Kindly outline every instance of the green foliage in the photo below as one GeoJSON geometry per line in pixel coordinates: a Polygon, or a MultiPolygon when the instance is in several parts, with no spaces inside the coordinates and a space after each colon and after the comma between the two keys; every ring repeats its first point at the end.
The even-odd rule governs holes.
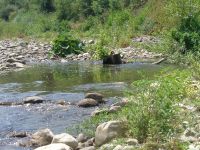
{"type": "Polygon", "coordinates": [[[11,5],[10,5],[6,6],[6,7],[1,9],[0,12],[0,17],[6,21],[8,21],[11,13],[16,9],[15,6],[11,5]]]}
{"type": "Polygon", "coordinates": [[[122,113],[126,113],[127,119],[129,122],[131,132],[140,142],[144,142],[148,140],[153,141],[160,141],[165,140],[175,135],[180,118],[177,117],[177,107],[175,104],[182,100],[186,93],[186,84],[188,73],[175,71],[176,72],[168,73],[160,77],[155,81],[148,81],[144,80],[133,82],[133,90],[130,94],[132,102],[131,105],[126,108],[122,113]]]}
{"type": "Polygon", "coordinates": [[[82,42],[80,40],[76,39],[68,34],[67,34],[61,33],[63,34],[58,35],[58,37],[54,40],[53,45],[51,52],[52,53],[55,55],[57,55],[61,57],[65,57],[66,55],[74,53],[74,54],[78,54],[82,52],[83,50],[83,46],[84,46],[82,42]]]}
{"type": "Polygon", "coordinates": [[[199,15],[189,15],[181,20],[181,23],[177,30],[173,31],[172,33],[172,37],[179,43],[181,48],[183,48],[179,51],[184,54],[190,52],[191,52],[195,53],[200,52],[200,22],[199,15]]]}

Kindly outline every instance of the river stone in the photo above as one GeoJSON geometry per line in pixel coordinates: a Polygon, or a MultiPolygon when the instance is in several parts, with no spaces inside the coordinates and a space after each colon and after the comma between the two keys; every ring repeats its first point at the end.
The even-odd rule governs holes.
{"type": "Polygon", "coordinates": [[[95,100],[99,103],[101,103],[105,102],[103,99],[103,95],[99,93],[87,93],[85,96],[85,98],[90,98],[95,100]]]}
{"type": "Polygon", "coordinates": [[[91,113],[92,118],[94,116],[96,116],[100,114],[105,113],[109,111],[108,109],[97,109],[91,113]]]}
{"type": "Polygon", "coordinates": [[[138,144],[138,140],[136,139],[129,139],[125,142],[129,145],[137,145],[138,144]]]}
{"type": "Polygon", "coordinates": [[[12,63],[17,62],[17,60],[13,58],[9,58],[7,61],[7,62],[12,63]]]}
{"type": "Polygon", "coordinates": [[[88,142],[85,142],[85,147],[93,146],[94,144],[95,139],[93,138],[90,139],[86,141],[88,142]]]}
{"type": "Polygon", "coordinates": [[[45,146],[40,147],[35,149],[36,150],[71,150],[73,149],[68,146],[64,144],[60,143],[54,143],[56,144],[52,144],[45,146]]]}
{"type": "Polygon", "coordinates": [[[102,145],[99,149],[100,150],[113,150],[115,147],[115,145],[111,144],[106,144],[102,145]]]}
{"type": "Polygon", "coordinates": [[[31,141],[32,145],[35,146],[42,146],[47,145],[51,143],[53,139],[53,134],[51,130],[47,128],[47,129],[40,130],[33,134],[31,138],[32,138],[31,141]]]}
{"type": "Polygon", "coordinates": [[[108,121],[110,122],[106,122],[98,126],[95,133],[95,142],[96,146],[100,146],[108,142],[114,138],[117,137],[123,136],[125,134],[126,130],[125,123],[121,121],[108,121]]]}
{"type": "Polygon", "coordinates": [[[79,150],[95,150],[97,149],[93,146],[89,146],[91,147],[86,147],[79,150]]]}
{"type": "Polygon", "coordinates": [[[120,110],[121,110],[121,106],[111,106],[109,110],[110,113],[114,113],[120,110]]]}
{"type": "Polygon", "coordinates": [[[85,142],[88,140],[88,137],[82,133],[81,133],[76,137],[78,138],[76,138],[78,142],[84,143],[85,142]]]}
{"type": "Polygon", "coordinates": [[[18,132],[14,131],[15,132],[10,133],[9,137],[23,138],[28,136],[28,133],[23,131],[22,132],[18,132]]]}
{"type": "Polygon", "coordinates": [[[112,150],[122,150],[123,148],[123,146],[122,145],[118,145],[112,150]]]}
{"type": "Polygon", "coordinates": [[[119,102],[117,102],[111,105],[111,107],[116,106],[124,107],[125,106],[129,103],[129,100],[125,98],[124,98],[119,102]]]}
{"type": "Polygon", "coordinates": [[[79,101],[77,105],[80,107],[91,107],[99,105],[97,104],[99,103],[95,100],[90,98],[85,98],[87,99],[84,99],[80,101],[79,101]]]}
{"type": "Polygon", "coordinates": [[[26,66],[23,64],[18,62],[14,62],[16,63],[13,63],[13,66],[17,68],[24,68],[26,66]]]}
{"type": "Polygon", "coordinates": [[[30,97],[26,97],[23,101],[24,104],[36,104],[43,103],[44,99],[38,96],[34,96],[30,97]]]}
{"type": "Polygon", "coordinates": [[[72,136],[66,133],[62,133],[62,134],[55,135],[53,138],[52,144],[53,143],[62,143],[67,145],[74,149],[76,149],[78,145],[78,141],[72,136]]]}

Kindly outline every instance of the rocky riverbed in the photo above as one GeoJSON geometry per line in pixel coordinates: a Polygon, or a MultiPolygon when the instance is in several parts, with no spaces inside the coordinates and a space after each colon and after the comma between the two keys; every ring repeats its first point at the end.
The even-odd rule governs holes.
{"type": "MultiPolygon", "coordinates": [[[[57,61],[63,63],[71,61],[80,61],[91,60],[93,54],[91,54],[87,52],[77,55],[73,54],[69,55],[64,58],[54,57],[49,55],[49,51],[51,50],[52,46],[50,43],[44,42],[39,42],[35,40],[31,40],[27,41],[22,39],[17,39],[13,40],[4,40],[0,41],[0,71],[6,71],[20,69],[27,67],[34,63],[45,63],[51,61],[57,61]]],[[[126,47],[128,48],[115,49],[114,51],[121,54],[122,58],[125,62],[132,60],[143,59],[156,59],[162,57],[162,54],[158,54],[151,52],[146,51],[148,50],[134,48],[132,47],[126,47]]],[[[137,40],[133,42],[142,42],[137,40]]]]}

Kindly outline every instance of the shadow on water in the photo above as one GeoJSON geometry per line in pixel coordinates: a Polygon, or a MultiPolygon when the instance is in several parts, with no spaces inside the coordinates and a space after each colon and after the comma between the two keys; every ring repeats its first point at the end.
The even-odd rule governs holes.
{"type": "MultiPolygon", "coordinates": [[[[84,98],[84,94],[88,92],[99,92],[105,95],[105,99],[109,100],[107,106],[116,100],[116,96],[121,97],[123,96],[123,91],[134,81],[144,78],[153,78],[154,75],[159,73],[165,66],[138,63],[126,64],[115,66],[104,66],[97,62],[83,62],[81,63],[51,64],[46,64],[36,65],[33,67],[17,72],[10,72],[0,76],[0,101],[14,101],[12,102],[20,101],[25,97],[38,95],[48,100],[55,102],[62,99],[68,102],[75,103],[84,98]]],[[[59,106],[54,103],[46,103],[42,104],[31,106],[0,107],[0,149],[22,150],[19,148],[15,148],[11,146],[5,146],[10,143],[12,146],[16,139],[8,139],[7,136],[10,132],[17,131],[28,131],[32,132],[38,129],[45,128],[50,128],[55,133],[59,133],[64,132],[66,127],[69,127],[79,123],[91,115],[89,114],[96,108],[79,108],[75,106],[59,106]]]]}

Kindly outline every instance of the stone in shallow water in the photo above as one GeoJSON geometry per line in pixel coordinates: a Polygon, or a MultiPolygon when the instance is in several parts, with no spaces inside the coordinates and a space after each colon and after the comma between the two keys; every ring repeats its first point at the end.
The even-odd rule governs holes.
{"type": "Polygon", "coordinates": [[[87,99],[84,99],[80,101],[79,101],[77,105],[80,107],[91,107],[99,105],[97,104],[99,103],[95,100],[90,98],[85,98],[87,99]]]}
{"type": "Polygon", "coordinates": [[[44,99],[38,96],[33,96],[31,97],[26,97],[23,101],[24,104],[37,104],[45,102],[44,101],[44,99]]]}
{"type": "Polygon", "coordinates": [[[103,103],[104,102],[103,97],[103,95],[99,93],[87,93],[85,96],[85,98],[90,98],[95,100],[99,103],[103,103]]]}

